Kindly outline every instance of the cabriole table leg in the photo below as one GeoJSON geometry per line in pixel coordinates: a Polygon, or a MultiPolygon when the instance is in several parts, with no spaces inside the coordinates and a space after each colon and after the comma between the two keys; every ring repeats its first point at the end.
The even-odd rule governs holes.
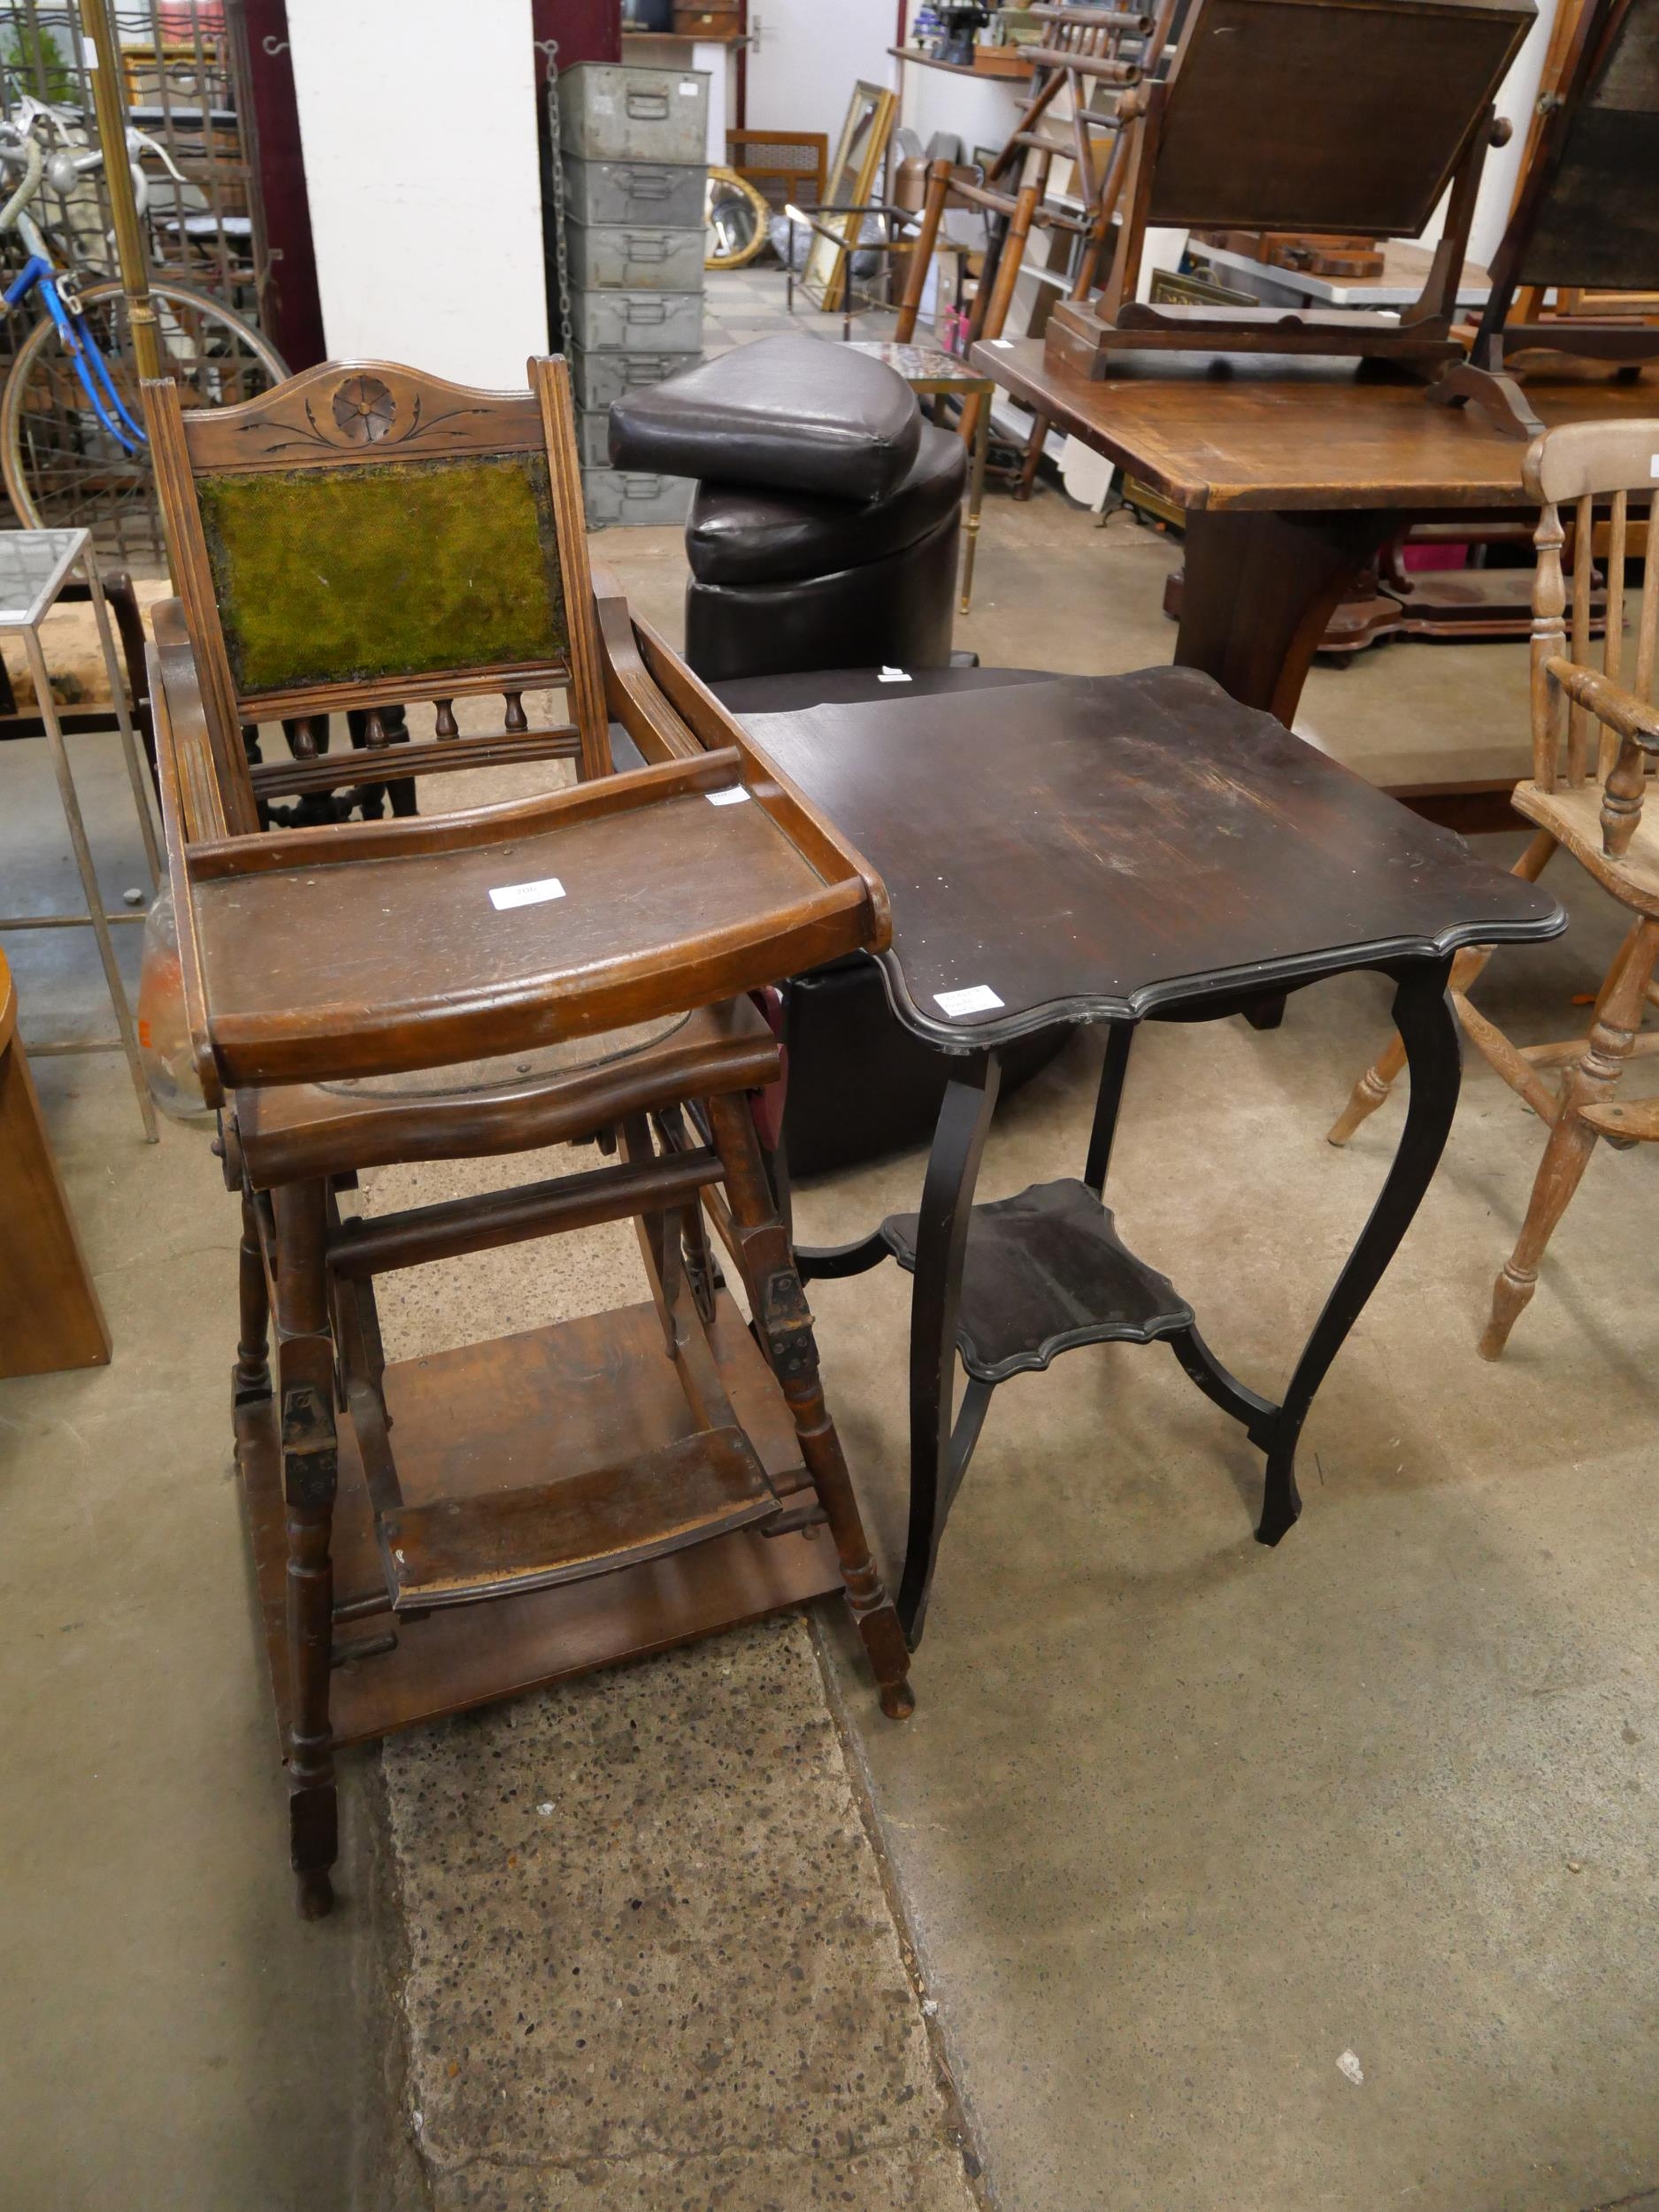
{"type": "Polygon", "coordinates": [[[1447,990],[1450,959],[1415,963],[1397,972],[1393,1018],[1406,1049],[1410,1102],[1398,1150],[1374,1207],[1308,1340],[1272,1426],[1258,1540],[1275,1545],[1294,1524],[1302,1510],[1293,1468],[1298,1439],[1315,1394],[1409,1228],[1432,1178],[1451,1128],[1461,1083],[1461,1037],[1447,990]]]}
{"type": "Polygon", "coordinates": [[[951,1440],[957,1328],[966,1248],[977,1177],[1000,1086],[1001,1057],[992,1050],[958,1064],[941,1102],[919,1207],[911,1312],[910,1365],[910,1489],[909,1535],[898,1607],[901,1622],[912,1650],[920,1641],[938,1547],[952,1490],[951,1440]]]}

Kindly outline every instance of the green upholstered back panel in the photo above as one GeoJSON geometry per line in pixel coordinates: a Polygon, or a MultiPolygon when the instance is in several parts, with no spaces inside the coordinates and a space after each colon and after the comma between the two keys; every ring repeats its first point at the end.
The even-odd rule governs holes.
{"type": "Polygon", "coordinates": [[[546,458],[538,453],[205,476],[197,480],[202,518],[234,681],[242,697],[317,684],[511,664],[565,662],[568,629],[546,458]]]}

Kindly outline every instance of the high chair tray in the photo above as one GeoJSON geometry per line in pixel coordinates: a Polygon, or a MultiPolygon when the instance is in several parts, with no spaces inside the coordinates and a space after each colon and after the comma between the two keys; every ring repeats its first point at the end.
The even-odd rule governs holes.
{"type": "Polygon", "coordinates": [[[731,749],[595,781],[539,798],[460,815],[288,831],[189,848],[184,957],[194,964],[212,1056],[227,1086],[326,1080],[441,1066],[640,1022],[726,998],[887,939],[886,897],[879,880],[793,791],[755,758],[731,749]]]}

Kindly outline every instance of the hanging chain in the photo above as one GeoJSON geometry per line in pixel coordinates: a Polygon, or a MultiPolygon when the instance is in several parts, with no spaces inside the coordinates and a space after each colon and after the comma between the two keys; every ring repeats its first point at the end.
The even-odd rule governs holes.
{"type": "Polygon", "coordinates": [[[535,42],[546,58],[546,78],[554,221],[557,291],[560,321],[560,349],[568,355],[572,342],[572,306],[569,284],[565,188],[558,96],[558,42],[555,38],[535,42]]]}

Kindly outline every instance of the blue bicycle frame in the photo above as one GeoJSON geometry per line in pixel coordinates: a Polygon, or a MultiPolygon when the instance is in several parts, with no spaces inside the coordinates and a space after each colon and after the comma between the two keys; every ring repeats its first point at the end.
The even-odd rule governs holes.
{"type": "Polygon", "coordinates": [[[33,254],[2,296],[7,308],[15,307],[37,289],[75,367],[81,384],[103,427],[132,456],[148,443],[144,430],[131,416],[114,387],[105,360],[83,312],[68,311],[58,292],[56,270],[45,256],[33,254]]]}

